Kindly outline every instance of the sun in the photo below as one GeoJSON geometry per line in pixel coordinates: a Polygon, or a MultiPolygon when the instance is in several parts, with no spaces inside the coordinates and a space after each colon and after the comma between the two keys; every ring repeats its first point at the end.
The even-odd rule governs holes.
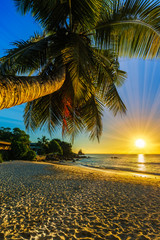
{"type": "Polygon", "coordinates": [[[139,148],[144,148],[146,144],[144,140],[142,139],[137,139],[135,142],[135,146],[139,148]]]}

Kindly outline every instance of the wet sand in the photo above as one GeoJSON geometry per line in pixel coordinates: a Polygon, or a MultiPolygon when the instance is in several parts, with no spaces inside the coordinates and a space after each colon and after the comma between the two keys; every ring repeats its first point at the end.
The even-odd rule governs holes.
{"type": "Polygon", "coordinates": [[[62,239],[82,239],[91,240],[106,239],[137,240],[152,239],[160,240],[160,176],[144,175],[114,171],[105,171],[74,166],[45,164],[17,161],[0,164],[0,239],[35,239],[40,240],[51,239],[55,240],[62,239]]]}

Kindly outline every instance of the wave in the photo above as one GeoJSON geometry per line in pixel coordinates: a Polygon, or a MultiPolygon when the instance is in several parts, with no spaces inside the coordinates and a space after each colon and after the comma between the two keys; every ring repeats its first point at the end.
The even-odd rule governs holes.
{"type": "Polygon", "coordinates": [[[85,167],[98,169],[105,170],[113,170],[117,171],[130,172],[134,173],[147,174],[151,175],[160,176],[160,173],[155,173],[146,171],[142,171],[134,170],[126,168],[114,167],[102,167],[90,165],[83,164],[79,164],[83,167],[83,166],[85,167]]]}

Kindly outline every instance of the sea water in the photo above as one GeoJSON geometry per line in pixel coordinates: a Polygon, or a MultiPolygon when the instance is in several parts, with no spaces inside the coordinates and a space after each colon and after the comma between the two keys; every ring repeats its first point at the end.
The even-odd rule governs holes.
{"type": "Polygon", "coordinates": [[[115,155],[111,154],[90,154],[89,153],[88,158],[82,158],[79,164],[90,167],[105,169],[112,169],[124,171],[138,172],[143,173],[151,174],[160,175],[160,155],[148,155],[140,154],[136,155],[116,154],[115,155]]]}

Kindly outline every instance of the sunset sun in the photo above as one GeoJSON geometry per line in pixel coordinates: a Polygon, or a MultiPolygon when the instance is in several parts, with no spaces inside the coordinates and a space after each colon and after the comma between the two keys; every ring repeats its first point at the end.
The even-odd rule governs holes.
{"type": "Polygon", "coordinates": [[[144,148],[146,144],[144,140],[142,139],[137,139],[135,142],[135,146],[138,148],[144,148]]]}

